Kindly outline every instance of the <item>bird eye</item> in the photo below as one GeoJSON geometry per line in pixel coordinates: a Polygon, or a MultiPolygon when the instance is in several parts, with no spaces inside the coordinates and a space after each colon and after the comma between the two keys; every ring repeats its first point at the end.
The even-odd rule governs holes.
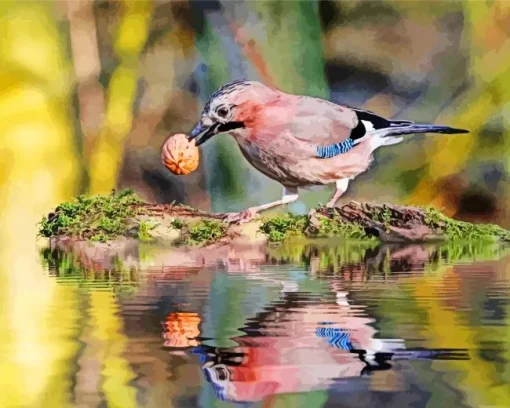
{"type": "Polygon", "coordinates": [[[228,115],[228,109],[225,107],[219,107],[216,112],[218,115],[219,116],[224,118],[225,117],[228,115]]]}

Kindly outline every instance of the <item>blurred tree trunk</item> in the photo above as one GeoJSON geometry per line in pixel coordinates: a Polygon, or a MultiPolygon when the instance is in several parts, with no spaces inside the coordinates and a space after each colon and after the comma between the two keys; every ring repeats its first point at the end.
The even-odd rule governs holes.
{"type": "MultiPolygon", "coordinates": [[[[8,351],[0,361],[0,406],[67,406],[71,403],[76,371],[75,361],[81,350],[80,342],[76,341],[82,331],[83,304],[77,282],[62,285],[41,266],[39,253],[35,240],[41,217],[60,203],[69,199],[77,193],[80,177],[79,155],[70,118],[71,95],[74,84],[70,61],[66,57],[54,12],[55,2],[16,2],[5,1],[0,3],[0,72],[1,93],[0,98],[0,159],[3,163],[0,181],[0,317],[3,323],[0,328],[1,347],[8,351]]],[[[115,301],[110,293],[103,293],[100,297],[107,296],[107,304],[101,304],[97,316],[95,339],[107,338],[102,375],[106,380],[102,385],[109,406],[135,406],[133,389],[116,381],[132,378],[128,364],[121,356],[123,342],[115,307],[110,304],[115,301]]]]}
{"type": "MultiPolygon", "coordinates": [[[[235,3],[227,1],[222,2],[224,14],[227,18],[220,21],[214,26],[230,27],[231,32],[221,37],[233,37],[251,68],[242,78],[259,80],[270,86],[275,86],[285,91],[329,98],[329,90],[326,79],[322,51],[322,38],[317,1],[286,2],[269,0],[253,2],[245,1],[235,3]],[[306,58],[303,57],[303,50],[307,50],[306,58]]],[[[237,146],[229,140],[224,154],[220,151],[217,156],[217,163],[230,163],[233,157],[240,158],[239,168],[244,172],[230,170],[227,174],[236,175],[239,181],[251,180],[251,184],[246,187],[246,196],[244,206],[264,203],[273,196],[276,198],[281,195],[282,186],[275,182],[268,182],[267,178],[249,167],[250,171],[243,170],[247,167],[240,155],[237,146]],[[263,190],[258,189],[262,184],[263,190]]],[[[210,86],[208,94],[228,79],[226,78],[220,80],[216,79],[226,72],[228,67],[217,55],[222,51],[218,49],[209,57],[217,65],[207,64],[214,69],[208,74],[215,86],[210,86]]],[[[325,200],[330,194],[322,192],[311,194],[304,193],[305,201],[312,205],[317,205],[317,198],[325,200]]],[[[227,183],[211,184],[211,189],[216,189],[215,198],[220,197],[235,179],[230,177],[227,183]]],[[[240,66],[239,61],[228,58],[229,66],[240,66]]],[[[204,23],[204,32],[209,29],[210,20],[204,23]]],[[[214,210],[231,210],[223,206],[214,210]]],[[[206,40],[210,41],[211,36],[202,36],[206,40]]],[[[212,49],[204,43],[204,50],[212,49]]],[[[239,74],[230,79],[239,78],[239,74]]]]}
{"type": "MultiPolygon", "coordinates": [[[[213,139],[203,147],[201,157],[205,174],[206,185],[211,197],[213,212],[223,212],[235,209],[237,202],[245,202],[248,188],[245,182],[248,176],[246,166],[235,142],[222,135],[213,139]]],[[[233,79],[230,73],[230,62],[226,55],[226,51],[221,41],[222,39],[217,31],[218,27],[213,24],[211,14],[204,11],[195,9],[195,13],[202,14],[203,19],[201,27],[197,27],[196,45],[206,68],[200,75],[200,99],[203,106],[211,93],[227,82],[233,79]]],[[[217,12],[216,17],[220,17],[217,12]]]]}
{"type": "Polygon", "coordinates": [[[105,104],[103,87],[99,82],[99,76],[101,72],[101,65],[99,57],[98,42],[95,18],[93,11],[93,0],[67,0],[67,14],[69,23],[70,41],[73,63],[77,84],[77,95],[79,107],[79,118],[83,139],[83,159],[86,164],[89,160],[93,145],[99,136],[103,122],[105,110],[105,104]]]}
{"type": "Polygon", "coordinates": [[[325,67],[323,57],[322,32],[318,10],[318,2],[314,0],[290,1],[267,0],[252,2],[247,2],[248,6],[258,14],[264,33],[264,41],[260,44],[271,77],[278,86],[284,91],[294,93],[311,95],[327,99],[329,98],[329,90],[325,74],[325,67]]]}
{"type": "Polygon", "coordinates": [[[142,90],[132,128],[126,139],[126,150],[121,173],[119,177],[119,187],[126,185],[136,188],[137,192],[147,200],[155,202],[185,202],[208,210],[207,204],[193,199],[202,195],[202,189],[200,185],[200,171],[195,172],[185,179],[171,174],[162,164],[160,158],[160,147],[171,134],[185,131],[196,118],[195,101],[190,94],[184,91],[182,85],[191,72],[195,53],[194,34],[189,25],[189,4],[185,1],[158,1],[155,5],[154,16],[146,47],[140,62],[139,74],[142,90]]]}
{"type": "MultiPolygon", "coordinates": [[[[290,1],[267,0],[253,2],[247,1],[248,8],[257,13],[258,19],[258,33],[254,32],[255,41],[259,44],[269,75],[277,87],[286,92],[309,95],[329,99],[330,92],[325,73],[325,65],[323,55],[323,37],[318,8],[318,2],[314,0],[290,1]]],[[[315,206],[320,202],[327,202],[331,193],[331,187],[311,193],[303,190],[300,196],[300,200],[310,207],[315,206]]],[[[288,206],[292,209],[304,211],[301,204],[297,203],[288,206]]],[[[281,194],[281,189],[279,185],[277,194],[281,194]]]]}
{"type": "Polygon", "coordinates": [[[104,123],[98,139],[94,146],[90,161],[90,192],[94,194],[108,192],[115,188],[124,150],[125,138],[131,129],[133,118],[133,108],[137,90],[139,57],[147,39],[148,29],[152,14],[152,8],[153,4],[151,0],[124,0],[122,4],[122,17],[120,21],[114,47],[115,52],[120,61],[110,80],[107,93],[107,104],[104,123]]]}

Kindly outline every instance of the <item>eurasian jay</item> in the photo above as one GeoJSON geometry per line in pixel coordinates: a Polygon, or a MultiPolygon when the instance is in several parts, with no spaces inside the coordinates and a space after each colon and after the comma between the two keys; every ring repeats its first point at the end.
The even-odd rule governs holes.
{"type": "Polygon", "coordinates": [[[188,136],[190,140],[196,139],[196,146],[201,145],[216,134],[229,132],[235,139],[243,155],[254,167],[267,176],[283,185],[283,195],[280,200],[250,208],[237,213],[229,213],[224,221],[241,223],[249,221],[259,212],[273,207],[290,203],[298,199],[298,188],[336,183],[336,190],[326,207],[334,207],[340,197],[347,190],[349,182],[368,169],[373,159],[373,153],[378,147],[398,144],[404,140],[403,135],[422,133],[443,133],[447,134],[468,133],[466,130],[431,124],[418,124],[410,121],[388,120],[372,112],[340,105],[314,97],[289,94],[254,81],[238,80],[224,85],[211,95],[204,107],[199,121],[188,136]]]}

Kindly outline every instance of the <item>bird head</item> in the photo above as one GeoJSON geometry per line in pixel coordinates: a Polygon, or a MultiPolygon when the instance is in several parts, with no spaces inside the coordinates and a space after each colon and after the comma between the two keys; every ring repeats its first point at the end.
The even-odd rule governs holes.
{"type": "Polygon", "coordinates": [[[253,114],[256,110],[255,108],[266,102],[275,91],[258,82],[252,81],[239,80],[225,84],[210,96],[202,112],[200,120],[189,134],[188,139],[191,140],[196,139],[196,145],[199,146],[217,134],[245,128],[248,120],[253,120],[253,114]]]}

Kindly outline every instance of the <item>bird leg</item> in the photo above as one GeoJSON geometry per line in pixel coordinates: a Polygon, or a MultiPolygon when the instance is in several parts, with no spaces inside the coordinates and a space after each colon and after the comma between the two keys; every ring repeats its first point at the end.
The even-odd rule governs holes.
{"type": "Polygon", "coordinates": [[[252,220],[259,212],[275,207],[291,203],[297,200],[299,195],[296,188],[284,188],[283,193],[282,199],[269,203],[249,208],[240,212],[236,213],[228,213],[225,215],[224,222],[229,223],[237,223],[239,224],[248,222],[252,220]]]}
{"type": "Polygon", "coordinates": [[[326,206],[327,208],[331,208],[335,207],[336,204],[339,199],[346,191],[348,187],[349,181],[349,179],[345,178],[336,181],[336,190],[330,201],[328,202],[326,206]]]}

